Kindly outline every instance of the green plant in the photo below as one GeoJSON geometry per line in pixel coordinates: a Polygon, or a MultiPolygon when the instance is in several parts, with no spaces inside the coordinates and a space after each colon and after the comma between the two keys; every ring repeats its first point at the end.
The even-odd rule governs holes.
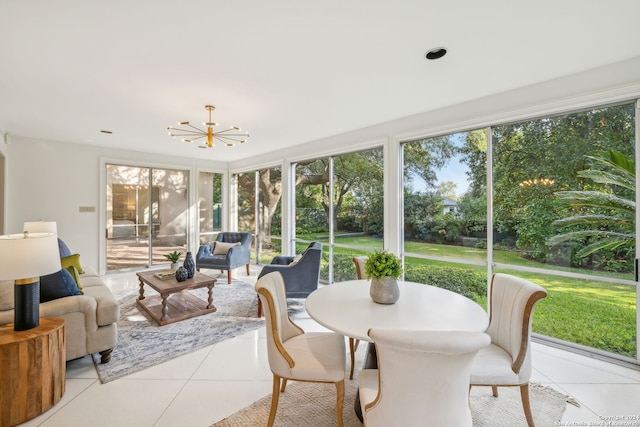
{"type": "Polygon", "coordinates": [[[164,255],[166,259],[173,263],[178,262],[180,258],[182,253],[177,251],[175,251],[164,255]]]}
{"type": "Polygon", "coordinates": [[[593,168],[577,172],[579,177],[589,179],[595,183],[589,190],[569,191],[560,191],[555,193],[559,200],[571,208],[572,215],[555,221],[552,225],[561,230],[561,234],[553,236],[546,241],[550,247],[564,242],[577,241],[582,245],[575,255],[581,259],[596,253],[610,250],[610,258],[614,258],[618,251],[635,251],[635,213],[636,209],[635,198],[635,162],[633,157],[609,148],[607,152],[594,156],[586,156],[594,162],[593,168]]]}
{"type": "Polygon", "coordinates": [[[387,251],[384,250],[380,251],[376,251],[367,258],[365,265],[365,273],[367,277],[372,278],[392,277],[398,279],[402,273],[402,265],[400,260],[393,254],[387,251]]]}
{"type": "Polygon", "coordinates": [[[487,283],[486,274],[476,272],[470,269],[430,265],[407,265],[405,272],[405,280],[419,283],[423,283],[452,291],[470,298],[479,303],[483,302],[486,298],[487,288],[487,283]]]}

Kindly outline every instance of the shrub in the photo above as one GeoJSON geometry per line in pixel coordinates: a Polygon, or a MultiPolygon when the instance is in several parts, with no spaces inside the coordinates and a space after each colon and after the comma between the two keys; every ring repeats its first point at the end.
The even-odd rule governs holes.
{"type": "Polygon", "coordinates": [[[487,282],[486,275],[475,272],[470,269],[446,267],[442,266],[407,266],[405,272],[405,280],[419,283],[423,283],[442,288],[458,293],[474,300],[475,301],[482,300],[486,297],[487,289],[487,282]]]}

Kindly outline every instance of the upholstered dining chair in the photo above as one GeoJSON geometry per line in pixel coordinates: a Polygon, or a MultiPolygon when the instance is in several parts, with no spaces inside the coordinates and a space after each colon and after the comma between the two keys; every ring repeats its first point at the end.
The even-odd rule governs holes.
{"type": "Polygon", "coordinates": [[[371,329],[368,333],[375,344],[378,360],[378,369],[365,369],[360,372],[358,380],[359,395],[365,427],[394,426],[429,426],[472,427],[472,419],[469,404],[469,374],[474,357],[479,350],[489,345],[491,337],[481,332],[457,331],[429,331],[378,329],[371,329]]]}
{"type": "Polygon", "coordinates": [[[264,308],[267,336],[267,351],[270,368],[273,374],[273,391],[268,426],[272,426],[275,419],[280,393],[285,391],[287,380],[308,381],[335,384],[337,393],[336,404],[336,414],[338,426],[342,427],[343,423],[342,415],[344,398],[345,362],[345,344],[343,336],[332,332],[305,332],[288,317],[285,286],[282,274],[277,271],[258,278],[255,287],[264,308]]]}
{"type": "Polygon", "coordinates": [[[214,243],[200,246],[196,256],[196,268],[199,272],[201,268],[214,269],[223,271],[227,271],[228,284],[232,283],[232,270],[245,265],[247,275],[250,275],[251,233],[237,232],[222,232],[218,234],[214,243]]]}
{"type": "Polygon", "coordinates": [[[530,342],[532,318],[535,304],[547,296],[546,290],[533,282],[507,274],[497,273],[492,276],[489,295],[490,302],[489,311],[490,320],[487,332],[491,338],[491,344],[479,352],[473,364],[471,371],[471,386],[491,386],[494,397],[498,396],[497,386],[520,386],[521,399],[527,423],[530,427],[534,427],[529,398],[529,384],[532,368],[530,342]]]}
{"type": "MultiPolygon", "coordinates": [[[[368,257],[364,256],[358,257],[352,257],[355,266],[357,279],[361,280],[367,278],[365,273],[364,266],[368,257]]],[[[353,379],[355,356],[355,352],[356,352],[360,342],[360,340],[349,337],[350,361],[351,362],[350,369],[350,374],[349,378],[353,379]]]]}

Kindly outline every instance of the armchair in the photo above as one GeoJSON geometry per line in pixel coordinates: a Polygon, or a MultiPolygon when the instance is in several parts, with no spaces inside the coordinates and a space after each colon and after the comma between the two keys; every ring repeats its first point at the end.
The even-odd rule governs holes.
{"type": "Polygon", "coordinates": [[[231,284],[231,271],[245,264],[247,275],[250,275],[251,234],[240,232],[222,232],[217,235],[216,241],[212,244],[200,246],[196,256],[196,268],[198,272],[202,268],[223,270],[227,271],[228,284],[231,284]]]}
{"type": "MultiPolygon", "coordinates": [[[[259,274],[258,279],[272,272],[280,272],[284,280],[287,298],[305,298],[317,288],[319,279],[320,265],[322,254],[322,245],[318,242],[312,242],[300,256],[298,260],[294,261],[296,257],[286,256],[275,256],[270,265],[265,265],[259,274]]],[[[259,300],[258,307],[258,317],[262,317],[262,307],[261,300],[259,300]]]]}

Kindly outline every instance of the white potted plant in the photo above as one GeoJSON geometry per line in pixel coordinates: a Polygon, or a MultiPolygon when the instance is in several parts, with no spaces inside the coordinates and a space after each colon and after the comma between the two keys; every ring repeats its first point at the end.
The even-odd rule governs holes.
{"type": "Polygon", "coordinates": [[[383,250],[375,252],[367,258],[364,267],[365,273],[368,278],[371,278],[370,295],[374,302],[384,304],[393,304],[399,299],[399,289],[397,279],[402,275],[402,265],[400,260],[392,253],[383,250]]]}
{"type": "Polygon", "coordinates": [[[175,251],[164,255],[166,259],[170,261],[171,263],[171,271],[176,271],[177,269],[177,265],[182,253],[177,251],[175,251]]]}

